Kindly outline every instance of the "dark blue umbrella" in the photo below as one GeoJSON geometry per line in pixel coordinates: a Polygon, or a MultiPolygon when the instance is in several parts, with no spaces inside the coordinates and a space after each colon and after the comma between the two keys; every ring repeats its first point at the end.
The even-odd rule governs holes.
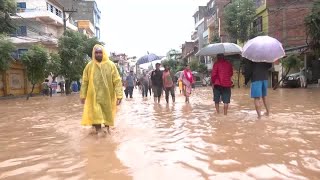
{"type": "Polygon", "coordinates": [[[151,62],[156,60],[160,60],[161,58],[161,57],[156,55],[152,53],[150,54],[146,54],[148,55],[143,56],[137,60],[137,65],[138,65],[151,62]]]}

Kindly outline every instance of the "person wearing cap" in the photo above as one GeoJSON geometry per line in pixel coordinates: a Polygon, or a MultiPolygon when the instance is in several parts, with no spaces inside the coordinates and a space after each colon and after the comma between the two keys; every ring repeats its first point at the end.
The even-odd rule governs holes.
{"type": "Polygon", "coordinates": [[[152,89],[154,96],[154,100],[155,104],[156,102],[160,103],[161,95],[163,90],[163,86],[162,73],[163,73],[160,69],[161,64],[160,63],[156,63],[156,68],[153,72],[152,70],[151,77],[152,85],[152,89]]]}
{"type": "Polygon", "coordinates": [[[100,134],[104,135],[106,131],[102,131],[102,125],[104,125],[107,129],[107,132],[110,133],[109,127],[114,125],[114,120],[116,112],[116,106],[120,105],[122,98],[123,94],[121,77],[120,76],[116,66],[109,58],[103,46],[99,45],[95,45],[93,49],[92,59],[86,66],[83,72],[82,83],[80,94],[80,99],[82,104],[84,104],[84,108],[82,120],[81,124],[85,126],[93,126],[96,134],[100,134]]]}

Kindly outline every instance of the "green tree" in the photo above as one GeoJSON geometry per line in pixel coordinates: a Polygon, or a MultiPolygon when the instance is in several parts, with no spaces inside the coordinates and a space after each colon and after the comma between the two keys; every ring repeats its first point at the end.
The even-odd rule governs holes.
{"type": "Polygon", "coordinates": [[[202,75],[206,75],[208,73],[208,69],[206,65],[206,64],[201,63],[201,65],[200,63],[197,69],[198,72],[204,74],[202,75]]]}
{"type": "Polygon", "coordinates": [[[305,23],[307,31],[308,39],[308,43],[313,51],[318,58],[320,55],[320,0],[315,0],[311,11],[309,15],[305,18],[305,23]]]}
{"type": "Polygon", "coordinates": [[[210,43],[212,44],[217,43],[221,43],[221,40],[218,35],[214,35],[213,38],[212,38],[210,43]]]}
{"type": "Polygon", "coordinates": [[[293,69],[298,69],[303,66],[303,61],[301,61],[301,59],[296,55],[291,55],[289,56],[281,61],[281,62],[283,66],[286,70],[286,73],[285,74],[281,79],[273,88],[274,90],[278,88],[279,84],[288,76],[289,72],[293,69]]]}
{"type": "Polygon", "coordinates": [[[231,38],[235,40],[238,40],[243,43],[245,42],[252,37],[254,32],[251,27],[256,13],[255,5],[253,0],[235,0],[230,3],[230,4],[226,6],[224,13],[224,20],[226,25],[225,29],[231,38]]]}
{"type": "Polygon", "coordinates": [[[11,20],[10,15],[11,14],[15,13],[16,9],[16,1],[14,0],[1,0],[0,3],[0,33],[11,33],[15,30],[15,26],[13,24],[11,20]]]}
{"type": "Polygon", "coordinates": [[[12,42],[9,41],[8,37],[4,36],[5,35],[0,35],[0,73],[1,71],[5,71],[9,68],[10,62],[13,58],[12,58],[11,54],[15,49],[15,47],[12,42]]]}
{"type": "Polygon", "coordinates": [[[99,41],[96,37],[92,37],[94,38],[89,38],[85,40],[84,49],[86,50],[84,51],[91,59],[92,57],[92,53],[93,47],[97,44],[104,45],[104,43],[99,41]]]}
{"type": "Polygon", "coordinates": [[[198,70],[199,64],[198,60],[194,58],[190,61],[189,66],[190,64],[190,68],[193,72],[194,71],[198,70]]]}
{"type": "Polygon", "coordinates": [[[86,43],[87,38],[85,35],[78,32],[70,31],[65,31],[64,35],[59,39],[59,53],[61,60],[61,64],[60,75],[64,76],[64,77],[66,81],[65,85],[66,87],[66,94],[70,94],[71,93],[70,88],[71,82],[80,80],[84,68],[89,59],[86,57],[88,57],[86,53],[85,54],[86,47],[85,43],[86,43]]]}
{"type": "Polygon", "coordinates": [[[52,74],[53,76],[53,82],[59,74],[61,70],[61,59],[59,55],[60,54],[55,53],[51,53],[45,70],[45,75],[48,76],[52,74]]]}
{"type": "Polygon", "coordinates": [[[98,44],[102,45],[105,44],[101,42],[96,38],[89,38],[83,34],[78,32],[70,31],[65,31],[64,35],[59,39],[59,53],[61,60],[60,75],[64,76],[66,80],[65,87],[66,85],[66,94],[71,94],[70,88],[71,82],[80,80],[83,70],[88,62],[92,57],[92,52],[94,45],[98,44]]]}
{"type": "Polygon", "coordinates": [[[45,74],[47,63],[49,59],[48,52],[42,47],[38,45],[35,45],[30,48],[28,52],[23,55],[21,59],[26,69],[28,80],[31,82],[32,86],[31,92],[27,95],[27,101],[32,94],[34,90],[34,88],[37,83],[41,83],[45,77],[45,74]]]}

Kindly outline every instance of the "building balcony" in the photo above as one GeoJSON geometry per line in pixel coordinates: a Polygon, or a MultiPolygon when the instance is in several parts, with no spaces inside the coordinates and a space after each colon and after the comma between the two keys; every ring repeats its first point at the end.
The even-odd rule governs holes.
{"type": "Polygon", "coordinates": [[[28,36],[22,36],[10,37],[11,42],[16,45],[21,45],[23,44],[28,45],[28,44],[30,45],[38,43],[40,43],[44,45],[53,46],[58,46],[58,39],[56,38],[44,36],[37,35],[39,36],[26,37],[28,36]]]}
{"type": "Polygon", "coordinates": [[[210,27],[215,27],[219,24],[218,23],[216,15],[215,15],[211,16],[211,17],[207,19],[207,26],[210,27]]]}
{"type": "MultiPolygon", "coordinates": [[[[63,27],[64,26],[63,19],[64,18],[60,17],[53,13],[46,10],[37,10],[31,9],[33,10],[24,9],[19,11],[18,11],[17,15],[13,16],[12,15],[12,19],[22,19],[20,18],[26,19],[40,21],[41,23],[50,24],[63,27]]],[[[67,28],[72,30],[77,31],[78,29],[77,27],[69,22],[67,22],[67,28]]]]}
{"type": "Polygon", "coordinates": [[[191,35],[191,40],[195,41],[199,38],[198,37],[197,31],[194,31],[191,35]]]}
{"type": "Polygon", "coordinates": [[[196,22],[195,25],[195,29],[196,29],[204,22],[204,18],[202,18],[202,19],[196,22]]]}
{"type": "Polygon", "coordinates": [[[78,29],[84,29],[89,36],[92,37],[95,35],[95,29],[92,23],[88,20],[79,20],[77,21],[78,29]]]}

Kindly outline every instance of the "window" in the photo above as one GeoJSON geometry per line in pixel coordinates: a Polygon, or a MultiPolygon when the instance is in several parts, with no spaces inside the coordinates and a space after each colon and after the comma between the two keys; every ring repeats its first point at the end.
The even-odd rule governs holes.
{"type": "Polygon", "coordinates": [[[257,32],[262,32],[263,31],[263,27],[262,16],[259,16],[258,18],[254,20],[253,25],[254,30],[257,32]]]}
{"type": "Polygon", "coordinates": [[[21,2],[17,3],[17,13],[24,12],[26,8],[26,2],[21,2]]]}
{"type": "Polygon", "coordinates": [[[26,9],[26,2],[18,2],[17,4],[17,8],[20,9],[26,9]]]}
{"type": "Polygon", "coordinates": [[[52,5],[50,5],[50,10],[53,14],[54,12],[54,6],[52,5]]]}
{"type": "Polygon", "coordinates": [[[62,17],[62,11],[56,8],[55,10],[55,14],[60,17],[62,17]]]}
{"type": "Polygon", "coordinates": [[[16,35],[19,36],[27,36],[27,27],[25,26],[19,26],[16,31],[16,35]]]}
{"type": "Polygon", "coordinates": [[[24,53],[28,52],[28,49],[18,49],[17,54],[18,52],[18,59],[22,59],[20,58],[22,57],[24,53]]]}
{"type": "Polygon", "coordinates": [[[16,60],[20,60],[24,53],[28,52],[28,49],[19,49],[14,51],[11,53],[11,56],[16,60]]]}
{"type": "Polygon", "coordinates": [[[265,0],[255,0],[255,4],[256,8],[260,8],[259,7],[265,4],[265,0]]]}
{"type": "Polygon", "coordinates": [[[48,11],[52,13],[59,17],[62,17],[62,11],[57,8],[51,4],[47,3],[47,11],[48,11]]]}

